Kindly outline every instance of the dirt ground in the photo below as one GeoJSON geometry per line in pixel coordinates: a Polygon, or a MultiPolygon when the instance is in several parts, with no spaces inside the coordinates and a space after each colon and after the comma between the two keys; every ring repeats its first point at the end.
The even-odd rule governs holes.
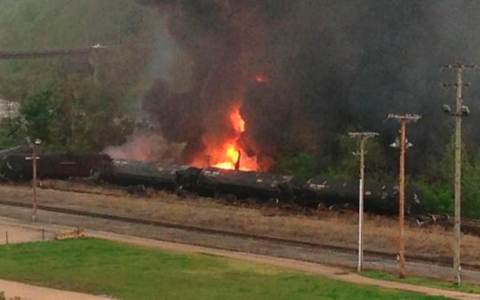
{"type": "Polygon", "coordinates": [[[29,229],[21,227],[15,226],[11,226],[0,221],[0,245],[7,244],[11,244],[31,242],[35,242],[53,239],[55,233],[47,231],[38,229],[29,229]]]}
{"type": "Polygon", "coordinates": [[[14,297],[18,297],[22,300],[50,300],[54,299],[77,300],[110,300],[114,298],[111,298],[91,295],[72,292],[58,290],[19,283],[10,281],[0,280],[0,292],[3,291],[5,292],[6,299],[14,299],[14,297]]]}
{"type": "MultiPolygon", "coordinates": [[[[202,198],[180,198],[175,195],[160,192],[146,193],[143,197],[128,195],[123,190],[94,188],[94,193],[69,192],[49,189],[38,189],[38,202],[42,204],[136,217],[188,225],[227,230],[328,244],[356,247],[358,237],[357,214],[353,212],[336,212],[324,211],[307,214],[296,214],[274,207],[254,208],[228,205],[219,200],[202,198]]],[[[452,257],[453,235],[451,231],[437,226],[421,228],[413,222],[405,230],[407,255],[418,255],[452,257]]],[[[397,250],[398,224],[396,219],[367,215],[365,219],[364,238],[365,249],[388,252],[394,254],[397,250]]],[[[462,262],[480,263],[480,236],[462,235],[462,262]]],[[[22,201],[31,203],[32,193],[30,187],[3,185],[0,190],[0,199],[22,201]]],[[[50,182],[43,186],[61,185],[63,189],[68,183],[50,182]]],[[[76,184],[74,188],[87,190],[91,187],[76,184]]]]}

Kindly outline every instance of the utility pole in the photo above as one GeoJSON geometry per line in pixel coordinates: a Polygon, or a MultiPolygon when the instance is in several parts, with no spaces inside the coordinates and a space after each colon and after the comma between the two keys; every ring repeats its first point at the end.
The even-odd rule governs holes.
{"type": "Polygon", "coordinates": [[[92,46],[91,50],[89,54],[89,64],[92,66],[93,70],[93,80],[95,84],[100,84],[102,75],[103,75],[102,64],[103,57],[107,47],[100,44],[95,44],[97,45],[92,46]]]}
{"type": "Polygon", "coordinates": [[[364,204],[364,156],[366,153],[364,148],[367,140],[380,134],[373,132],[353,132],[349,133],[350,138],[360,139],[359,147],[360,149],[359,153],[353,153],[360,156],[360,168],[359,191],[359,214],[358,237],[358,256],[357,271],[361,272],[363,261],[363,226],[364,204]]]}
{"type": "Polygon", "coordinates": [[[34,144],[32,146],[32,155],[31,157],[27,157],[24,159],[28,160],[32,160],[32,177],[33,199],[33,204],[32,221],[34,222],[36,221],[37,207],[36,186],[37,188],[37,161],[39,158],[37,155],[39,151],[38,151],[41,144],[41,140],[40,139],[36,139],[34,144]]]}
{"type": "Polygon", "coordinates": [[[35,144],[34,149],[32,154],[33,168],[33,208],[32,221],[34,222],[36,221],[37,203],[36,191],[37,183],[37,155],[36,146],[35,144]]]}
{"type": "Polygon", "coordinates": [[[455,242],[454,253],[454,265],[453,267],[457,285],[461,285],[461,262],[460,258],[461,254],[461,157],[462,133],[461,129],[462,121],[462,117],[469,116],[469,108],[463,104],[462,91],[463,86],[469,86],[463,83],[462,73],[465,68],[472,68],[476,66],[472,65],[465,65],[458,62],[454,64],[444,66],[444,67],[456,70],[456,84],[444,84],[444,86],[454,86],[456,90],[456,108],[455,113],[452,114],[449,106],[444,104],[443,108],[444,112],[455,117],[455,167],[454,190],[454,238],[455,242]]]}
{"type": "Polygon", "coordinates": [[[389,114],[388,118],[396,119],[400,121],[399,139],[399,143],[394,143],[389,146],[393,147],[397,147],[400,149],[399,170],[399,231],[398,250],[399,272],[399,278],[405,278],[406,274],[405,269],[405,247],[404,230],[405,226],[404,222],[405,214],[405,158],[406,148],[413,146],[406,140],[406,125],[408,121],[416,122],[421,118],[419,115],[413,114],[398,115],[394,114],[389,114]]]}

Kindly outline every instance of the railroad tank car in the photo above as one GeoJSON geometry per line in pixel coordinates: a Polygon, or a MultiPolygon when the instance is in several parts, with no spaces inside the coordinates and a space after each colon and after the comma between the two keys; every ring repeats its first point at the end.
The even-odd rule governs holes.
{"type": "Polygon", "coordinates": [[[21,145],[17,146],[0,150],[0,159],[2,159],[9,155],[13,154],[24,153],[31,153],[32,151],[32,150],[29,146],[25,145],[21,145]]]}
{"type": "MultiPolygon", "coordinates": [[[[125,186],[143,185],[161,189],[167,189],[174,190],[178,193],[191,192],[204,196],[227,195],[237,198],[251,198],[261,200],[295,201],[298,205],[314,207],[322,204],[328,207],[349,205],[354,207],[358,207],[358,180],[350,180],[331,179],[321,176],[317,176],[305,181],[292,176],[278,174],[228,170],[210,167],[204,169],[167,162],[159,162],[155,163],[123,160],[112,160],[107,154],[97,153],[44,152],[38,155],[38,178],[52,178],[87,177],[93,175],[94,179],[102,180],[125,186]]],[[[398,212],[398,186],[394,184],[389,184],[367,181],[365,185],[365,210],[370,212],[384,214],[393,214],[398,212]]],[[[0,160],[0,178],[10,180],[30,180],[32,175],[31,149],[23,148],[4,150],[0,160]]],[[[420,193],[412,186],[406,186],[406,214],[421,213],[420,193]]]]}
{"type": "MultiPolygon", "coordinates": [[[[62,179],[72,177],[89,177],[92,171],[103,167],[111,162],[111,158],[106,154],[94,152],[79,153],[63,152],[45,152],[37,155],[37,174],[38,178],[49,178],[62,179]]],[[[32,166],[31,153],[17,153],[4,156],[0,166],[0,173],[2,177],[7,180],[28,180],[32,178],[32,166]]]]}
{"type": "Polygon", "coordinates": [[[180,178],[181,182],[179,182],[179,174],[186,176],[187,172],[188,171],[195,168],[168,162],[159,162],[155,163],[151,162],[132,161],[126,160],[113,160],[110,164],[103,169],[98,171],[96,177],[99,179],[116,184],[124,186],[142,185],[162,189],[177,190],[180,184],[187,186],[190,182],[188,177],[180,178]]]}
{"type": "MultiPolygon", "coordinates": [[[[328,179],[322,176],[318,176],[307,180],[299,190],[299,198],[304,205],[311,206],[317,206],[322,204],[328,207],[335,206],[342,206],[346,204],[354,207],[358,207],[359,196],[359,190],[358,181],[354,180],[332,179],[328,179]]],[[[364,207],[366,211],[383,214],[394,214],[398,212],[398,185],[394,184],[386,184],[377,182],[367,181],[365,185],[364,207]]],[[[418,213],[421,209],[420,195],[416,188],[409,186],[406,189],[405,204],[405,210],[406,214],[418,213]]]]}
{"type": "Polygon", "coordinates": [[[288,200],[293,194],[289,184],[292,182],[293,176],[289,176],[270,173],[263,173],[246,171],[228,170],[211,167],[201,170],[197,183],[200,195],[213,196],[217,194],[226,195],[233,195],[237,198],[252,198],[260,200],[267,200],[272,199],[281,200],[288,200]]]}
{"type": "Polygon", "coordinates": [[[198,180],[202,169],[200,168],[189,166],[184,166],[184,167],[176,171],[177,188],[176,188],[177,194],[181,196],[187,193],[199,193],[199,189],[198,180]]]}

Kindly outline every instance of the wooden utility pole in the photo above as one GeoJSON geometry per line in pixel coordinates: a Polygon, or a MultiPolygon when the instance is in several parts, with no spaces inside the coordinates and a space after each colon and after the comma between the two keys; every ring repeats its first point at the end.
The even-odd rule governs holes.
{"type": "Polygon", "coordinates": [[[363,261],[363,226],[364,204],[364,156],[366,153],[364,148],[367,140],[372,137],[379,135],[378,133],[372,132],[353,132],[349,133],[350,138],[360,139],[359,147],[360,149],[359,153],[353,153],[360,156],[360,167],[359,190],[359,214],[358,237],[358,256],[357,271],[361,272],[363,261]]]}
{"type": "MultiPolygon", "coordinates": [[[[456,88],[456,109],[454,114],[455,118],[455,165],[454,188],[454,239],[455,243],[454,250],[454,265],[453,267],[457,285],[461,285],[461,262],[460,258],[461,254],[461,153],[462,137],[461,133],[462,117],[468,115],[469,111],[467,107],[463,104],[462,93],[462,89],[464,85],[462,75],[463,69],[475,67],[474,65],[467,65],[459,63],[444,66],[444,67],[456,70],[456,83],[452,85],[456,88]]],[[[445,112],[450,113],[450,110],[445,112]]],[[[445,86],[449,86],[447,83],[445,86]]]]}
{"type": "Polygon", "coordinates": [[[404,231],[405,223],[404,225],[405,213],[405,155],[407,147],[412,146],[407,142],[406,135],[406,125],[408,121],[418,121],[421,117],[415,114],[407,114],[403,115],[389,114],[387,118],[392,118],[396,119],[400,121],[399,141],[399,145],[391,144],[395,147],[399,147],[400,151],[399,168],[399,229],[398,250],[399,272],[399,278],[405,278],[406,274],[405,267],[405,246],[404,231]]]}

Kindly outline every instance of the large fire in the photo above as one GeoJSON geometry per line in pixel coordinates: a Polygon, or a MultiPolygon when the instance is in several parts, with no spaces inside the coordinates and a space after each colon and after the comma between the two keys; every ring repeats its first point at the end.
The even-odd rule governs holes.
{"type": "Polygon", "coordinates": [[[258,165],[255,157],[248,157],[239,144],[240,137],[245,130],[245,122],[240,114],[240,107],[236,105],[231,112],[229,117],[230,123],[234,131],[234,135],[230,138],[224,141],[220,146],[206,145],[207,163],[201,158],[196,159],[193,164],[194,165],[202,167],[206,165],[224,169],[248,171],[253,171],[258,169],[258,165]]]}

